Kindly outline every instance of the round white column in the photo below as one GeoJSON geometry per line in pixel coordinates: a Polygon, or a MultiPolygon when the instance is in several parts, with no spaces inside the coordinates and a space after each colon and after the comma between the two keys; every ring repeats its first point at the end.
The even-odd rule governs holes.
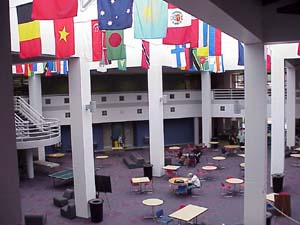
{"type": "Polygon", "coordinates": [[[201,89],[202,97],[202,143],[203,143],[207,146],[209,146],[209,143],[211,139],[212,133],[212,108],[211,89],[211,77],[210,72],[201,72],[201,83],[202,91],[201,89]]]}
{"type": "Polygon", "coordinates": [[[25,150],[26,152],[26,160],[27,170],[27,174],[28,178],[32,179],[34,178],[34,174],[33,159],[33,149],[29,149],[25,150]]]}

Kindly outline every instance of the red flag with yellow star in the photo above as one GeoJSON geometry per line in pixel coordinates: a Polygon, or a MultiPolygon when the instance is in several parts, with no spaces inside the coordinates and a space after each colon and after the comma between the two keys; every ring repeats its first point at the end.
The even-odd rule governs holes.
{"type": "Polygon", "coordinates": [[[71,56],[75,54],[74,33],[74,23],[73,18],[68,18],[64,19],[54,20],[55,43],[55,47],[56,57],[59,58],[65,58],[71,56]]]}

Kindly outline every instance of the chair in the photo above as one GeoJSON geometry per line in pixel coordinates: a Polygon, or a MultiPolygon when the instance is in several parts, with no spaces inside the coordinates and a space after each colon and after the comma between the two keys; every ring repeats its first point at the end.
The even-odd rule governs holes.
{"type": "Polygon", "coordinates": [[[197,169],[197,173],[199,177],[200,180],[205,180],[204,175],[208,174],[207,173],[207,172],[198,168],[197,169]]]}
{"type": "Polygon", "coordinates": [[[152,180],[149,182],[143,183],[145,184],[146,192],[153,192],[153,180],[152,180]],[[148,187],[150,187],[150,191],[149,188],[148,187]]]}
{"type": "Polygon", "coordinates": [[[62,207],[68,204],[68,200],[69,200],[73,198],[74,198],[74,190],[72,189],[66,189],[64,192],[63,196],[61,197],[54,197],[53,200],[53,204],[58,207],[62,207]]]}
{"type": "Polygon", "coordinates": [[[178,175],[172,170],[166,170],[167,175],[171,178],[178,177],[178,175]]]}
{"type": "Polygon", "coordinates": [[[187,194],[188,192],[187,185],[179,185],[177,189],[175,189],[175,193],[178,194],[187,194]]]}
{"type": "Polygon", "coordinates": [[[46,214],[35,214],[37,215],[31,214],[29,214],[24,216],[25,221],[25,225],[46,225],[47,221],[47,217],[46,214]]]}
{"type": "Polygon", "coordinates": [[[61,208],[60,211],[61,216],[62,216],[69,219],[74,219],[76,216],[76,212],[75,203],[72,202],[67,205],[61,208]]]}
{"type": "Polygon", "coordinates": [[[134,192],[138,192],[139,190],[139,184],[137,183],[133,183],[131,179],[130,180],[130,181],[133,193],[134,192]]]}
{"type": "Polygon", "coordinates": [[[231,185],[227,184],[224,184],[222,181],[221,184],[221,194],[224,196],[233,197],[230,195],[226,195],[229,194],[231,193],[231,185]]]}
{"type": "Polygon", "coordinates": [[[156,221],[164,224],[167,224],[173,220],[173,219],[167,216],[164,216],[164,214],[163,209],[161,209],[157,211],[156,214],[156,221]]]}

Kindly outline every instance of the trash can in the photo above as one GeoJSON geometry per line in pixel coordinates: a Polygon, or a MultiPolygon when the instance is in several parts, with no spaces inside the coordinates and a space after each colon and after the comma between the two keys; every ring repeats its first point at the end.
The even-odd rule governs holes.
{"type": "Polygon", "coordinates": [[[146,164],[144,164],[144,177],[148,177],[151,181],[152,179],[152,169],[153,165],[148,163],[146,164]]]}
{"type": "Polygon", "coordinates": [[[283,187],[283,183],[284,175],[282,174],[273,174],[272,177],[273,187],[273,191],[276,193],[280,193],[282,191],[283,187]]]}
{"type": "Polygon", "coordinates": [[[92,199],[90,200],[89,201],[90,210],[91,216],[91,222],[97,223],[102,221],[103,219],[103,199],[92,199]]]}
{"type": "Polygon", "coordinates": [[[266,212],[266,225],[271,225],[271,220],[273,216],[273,214],[269,212],[266,212]]]}

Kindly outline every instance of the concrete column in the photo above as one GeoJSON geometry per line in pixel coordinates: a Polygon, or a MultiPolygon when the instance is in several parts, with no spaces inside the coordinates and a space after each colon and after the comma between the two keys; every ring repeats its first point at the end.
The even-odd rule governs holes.
{"type": "Polygon", "coordinates": [[[27,175],[29,179],[33,179],[34,178],[34,174],[33,159],[33,149],[29,149],[25,150],[26,152],[26,161],[27,171],[27,175]]]}
{"type": "Polygon", "coordinates": [[[163,117],[163,98],[162,75],[162,68],[161,64],[158,59],[158,57],[153,57],[153,55],[158,54],[150,43],[150,51],[152,56],[150,58],[150,67],[148,71],[148,91],[149,113],[149,134],[150,138],[149,142],[150,152],[150,161],[153,166],[153,176],[162,176],[163,174],[162,168],[164,165],[164,140],[163,117]]]}
{"type": "Polygon", "coordinates": [[[9,0],[3,0],[0,7],[1,21],[0,50],[0,103],[2,107],[0,119],[1,149],[2,158],[0,156],[0,163],[1,167],[0,172],[1,181],[0,190],[0,224],[9,224],[14,225],[22,223],[21,212],[21,206],[19,182],[19,176],[16,143],[14,114],[13,85],[11,69],[11,45],[9,11],[9,0]]]}
{"type": "MultiPolygon", "coordinates": [[[[42,108],[42,98],[41,79],[41,75],[35,75],[30,77],[29,77],[28,81],[29,97],[29,101],[31,106],[38,112],[42,115],[43,115],[42,108]]],[[[44,146],[40,146],[39,148],[38,146],[38,159],[41,160],[45,160],[45,150],[44,146]]]]}
{"type": "Polygon", "coordinates": [[[296,98],[295,81],[296,77],[295,68],[291,66],[287,67],[287,94],[286,113],[287,135],[287,146],[294,146],[295,144],[295,110],[296,98]]]}
{"type": "Polygon", "coordinates": [[[194,144],[199,144],[199,119],[200,118],[196,117],[194,119],[194,144]]]}
{"type": "Polygon", "coordinates": [[[201,89],[202,97],[202,141],[205,145],[209,146],[209,143],[211,139],[212,133],[212,113],[211,84],[211,77],[209,72],[201,72],[201,83],[202,91],[201,89]]]}
{"type": "Polygon", "coordinates": [[[86,110],[86,105],[90,104],[91,98],[90,73],[88,62],[87,62],[80,58],[69,59],[69,90],[70,102],[71,124],[72,157],[74,178],[74,185],[76,209],[76,215],[80,217],[87,218],[90,216],[88,201],[91,199],[95,198],[95,179],[94,164],[93,147],[92,124],[92,113],[88,110],[86,110]]]}
{"type": "Polygon", "coordinates": [[[267,76],[265,68],[264,52],[264,48],[263,44],[253,44],[249,45],[245,45],[245,139],[246,153],[245,161],[246,165],[245,172],[245,181],[244,206],[244,225],[265,225],[266,221],[266,204],[265,200],[266,192],[267,154],[267,142],[266,138],[267,130],[267,92],[266,88],[267,84],[267,76]]]}
{"type": "Polygon", "coordinates": [[[284,78],[284,59],[281,54],[280,49],[277,53],[277,47],[275,44],[272,48],[272,65],[271,69],[272,73],[271,82],[272,86],[271,95],[271,117],[272,121],[271,134],[271,174],[280,173],[284,173],[284,160],[285,138],[284,129],[285,117],[284,119],[285,111],[284,109],[285,107],[284,78]]]}

